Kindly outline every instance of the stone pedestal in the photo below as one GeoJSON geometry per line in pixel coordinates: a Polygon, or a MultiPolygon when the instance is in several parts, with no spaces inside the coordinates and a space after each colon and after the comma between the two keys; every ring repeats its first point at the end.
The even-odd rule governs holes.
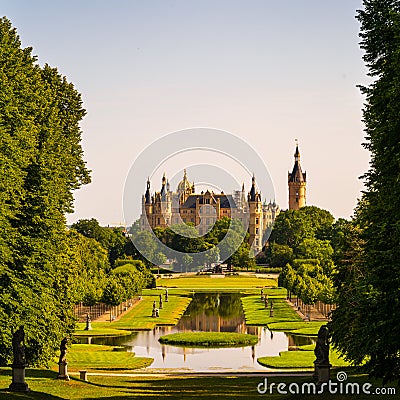
{"type": "Polygon", "coordinates": [[[322,385],[320,384],[325,383],[329,382],[330,378],[330,369],[332,365],[328,363],[327,364],[323,364],[315,363],[314,361],[314,372],[313,377],[316,382],[317,380],[317,385],[322,385]]]}
{"type": "Polygon", "coordinates": [[[66,362],[63,362],[59,363],[59,373],[57,377],[57,379],[70,380],[68,373],[67,367],[68,363],[66,362]]]}
{"type": "Polygon", "coordinates": [[[87,371],[85,370],[81,370],[79,371],[80,375],[80,379],[84,381],[88,381],[87,376],[87,371]]]}
{"type": "Polygon", "coordinates": [[[11,391],[22,392],[26,392],[30,391],[29,387],[25,381],[25,367],[23,366],[13,366],[12,369],[12,382],[9,387],[10,392],[11,391]]]}

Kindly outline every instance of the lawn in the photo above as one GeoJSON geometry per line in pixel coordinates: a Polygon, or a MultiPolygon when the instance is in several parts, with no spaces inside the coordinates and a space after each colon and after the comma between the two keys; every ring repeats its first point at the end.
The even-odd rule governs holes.
{"type": "Polygon", "coordinates": [[[147,367],[153,362],[153,358],[137,357],[136,358],[134,352],[125,352],[123,347],[109,346],[86,344],[73,344],[68,352],[68,368],[71,372],[80,370],[82,369],[90,371],[97,370],[106,370],[110,371],[115,370],[130,370],[147,367]]]}
{"type": "MultiPolygon", "coordinates": [[[[109,322],[92,322],[93,331],[83,331],[84,324],[78,324],[77,336],[87,335],[88,336],[101,336],[120,335],[126,330],[130,331],[135,330],[151,330],[157,325],[169,325],[174,326],[179,320],[192,299],[186,295],[169,295],[169,302],[164,301],[165,298],[163,294],[163,308],[159,310],[159,318],[151,317],[154,300],[159,308],[159,295],[155,295],[166,291],[154,291],[149,295],[144,295],[141,300],[117,321],[109,322]]],[[[131,332],[125,331],[127,335],[131,332]]]]}
{"type": "Polygon", "coordinates": [[[191,289],[194,290],[199,289],[218,290],[222,291],[236,289],[258,289],[259,290],[264,287],[277,287],[277,280],[268,278],[258,278],[254,276],[241,275],[235,276],[215,277],[211,275],[206,276],[198,276],[163,278],[157,279],[157,287],[161,286],[171,288],[191,289]]]}
{"type": "Polygon", "coordinates": [[[261,300],[259,295],[245,296],[241,298],[243,308],[247,325],[266,325],[270,326],[271,323],[282,322],[297,322],[302,323],[302,319],[287,303],[285,299],[281,298],[271,298],[269,294],[269,288],[264,291],[269,297],[269,303],[268,308],[265,308],[265,303],[261,300]],[[273,301],[273,317],[270,317],[270,305],[273,301]]]}
{"type": "Polygon", "coordinates": [[[164,302],[165,298],[163,294],[163,308],[159,310],[159,318],[152,318],[151,313],[152,315],[153,302],[156,301],[157,309],[159,306],[159,295],[147,296],[142,296],[142,300],[118,321],[112,323],[115,328],[126,329],[152,329],[157,325],[170,325],[175,326],[191,301],[191,298],[186,296],[169,295],[169,302],[164,302]]]}
{"type": "Polygon", "coordinates": [[[186,332],[184,333],[179,333],[171,334],[160,337],[159,342],[163,344],[184,346],[193,347],[231,347],[257,345],[258,341],[258,337],[254,335],[234,333],[230,332],[186,332]]]}
{"type": "Polygon", "coordinates": [[[326,324],[326,322],[320,321],[310,321],[312,322],[304,321],[283,321],[279,322],[274,322],[268,323],[268,330],[285,331],[290,331],[290,334],[294,335],[309,336],[316,336],[319,330],[322,325],[326,324]]]}
{"type": "MultiPolygon", "coordinates": [[[[261,357],[257,359],[258,363],[266,367],[273,368],[314,368],[315,355],[313,350],[311,350],[311,346],[316,347],[311,344],[308,348],[304,348],[300,350],[294,351],[287,351],[281,352],[279,356],[275,356],[261,357]]],[[[340,358],[339,359],[339,354],[334,350],[330,350],[330,363],[335,367],[342,367],[349,366],[349,363],[340,358]]]]}
{"type": "MultiPolygon", "coordinates": [[[[299,396],[280,394],[276,392],[276,387],[280,382],[288,385],[293,382],[299,385],[306,382],[311,382],[311,378],[298,376],[284,377],[277,375],[268,377],[268,384],[275,383],[275,389],[272,394],[260,395],[257,391],[257,386],[266,381],[264,377],[231,376],[227,377],[195,377],[187,375],[171,376],[143,376],[139,377],[119,376],[88,376],[89,382],[84,382],[73,377],[69,382],[57,380],[55,371],[27,369],[27,382],[32,392],[26,393],[10,393],[5,391],[11,381],[11,369],[2,369],[0,375],[0,398],[9,400],[20,399],[36,399],[40,400],[61,399],[93,399],[97,398],[120,399],[135,399],[158,400],[162,398],[178,399],[213,399],[226,400],[239,399],[248,400],[266,398],[274,400],[283,400],[292,399],[299,396]]],[[[380,381],[372,380],[364,375],[356,375],[347,369],[349,377],[347,381],[360,383],[371,382],[373,388],[383,386],[380,381]]],[[[347,400],[349,395],[319,395],[317,399],[347,400]]],[[[371,399],[370,395],[359,394],[356,399],[364,400],[371,399]]]]}
{"type": "Polygon", "coordinates": [[[131,332],[127,330],[123,330],[119,329],[109,328],[110,325],[106,323],[98,323],[93,322],[91,330],[85,330],[86,323],[77,323],[77,327],[74,333],[74,336],[125,336],[131,334],[131,332]]]}

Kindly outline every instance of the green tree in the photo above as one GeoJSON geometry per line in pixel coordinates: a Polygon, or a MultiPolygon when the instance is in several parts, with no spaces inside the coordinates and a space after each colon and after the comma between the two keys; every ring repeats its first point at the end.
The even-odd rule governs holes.
{"type": "Polygon", "coordinates": [[[189,268],[193,261],[193,257],[192,257],[188,254],[184,254],[182,258],[182,263],[185,268],[185,272],[187,272],[188,267],[189,268]]]}
{"type": "Polygon", "coordinates": [[[112,320],[112,312],[111,307],[114,307],[118,305],[126,299],[126,293],[125,288],[122,282],[122,278],[114,274],[109,274],[106,285],[104,289],[102,301],[110,307],[110,323],[112,320]]]}
{"type": "Polygon", "coordinates": [[[324,268],[325,274],[330,275],[332,271],[333,265],[332,257],[334,252],[329,240],[323,240],[312,238],[313,239],[307,238],[300,243],[299,248],[299,254],[302,258],[309,259],[313,259],[317,260],[324,268]]]}
{"type": "Polygon", "coordinates": [[[343,267],[337,286],[346,288],[351,300],[339,295],[338,308],[333,314],[332,329],[335,343],[347,358],[357,363],[367,359],[367,367],[372,375],[384,378],[384,381],[400,378],[400,344],[397,333],[400,329],[400,248],[399,244],[400,232],[400,209],[397,202],[400,197],[400,143],[399,139],[400,125],[400,71],[399,66],[400,44],[400,4],[398,0],[364,0],[364,9],[358,12],[358,18],[361,24],[361,48],[365,51],[364,60],[374,81],[367,87],[360,88],[366,97],[364,112],[366,139],[365,147],[371,152],[370,170],[364,175],[366,190],[363,201],[359,208],[358,223],[361,229],[362,249],[363,258],[360,264],[357,255],[348,267],[343,267]],[[342,280],[344,276],[353,277],[348,283],[342,280]],[[350,300],[352,307],[348,307],[350,300]]]}
{"type": "Polygon", "coordinates": [[[23,49],[18,35],[6,18],[0,18],[0,169],[2,178],[0,184],[0,221],[2,228],[0,234],[0,333],[0,362],[3,366],[11,361],[11,333],[21,325],[25,325],[27,361],[33,365],[42,364],[50,360],[62,337],[72,332],[74,325],[73,304],[78,296],[70,279],[75,273],[72,267],[65,263],[68,237],[66,230],[65,214],[73,210],[73,191],[89,181],[89,173],[83,161],[79,123],[85,114],[80,96],[72,85],[57,70],[46,65],[42,69],[37,63],[29,48],[23,49]]]}
{"type": "Polygon", "coordinates": [[[167,258],[162,252],[157,252],[159,253],[156,253],[154,260],[156,266],[158,266],[158,275],[159,273],[159,269],[160,265],[164,264],[166,262],[167,258]]]}
{"type": "Polygon", "coordinates": [[[86,237],[95,239],[107,250],[109,257],[110,264],[114,265],[115,260],[124,254],[126,244],[128,241],[123,232],[122,228],[101,227],[96,219],[92,218],[93,219],[82,219],[72,225],[71,227],[86,237]]]}
{"type": "Polygon", "coordinates": [[[270,265],[273,267],[283,267],[287,264],[292,262],[293,260],[293,251],[289,246],[284,244],[282,245],[273,242],[270,246],[270,265]]]}

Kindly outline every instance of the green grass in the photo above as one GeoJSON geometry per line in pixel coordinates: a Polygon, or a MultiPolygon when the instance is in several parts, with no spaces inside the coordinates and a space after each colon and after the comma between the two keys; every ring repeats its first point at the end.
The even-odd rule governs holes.
{"type": "Polygon", "coordinates": [[[266,309],[264,302],[261,300],[259,295],[247,296],[241,298],[243,308],[247,325],[270,325],[271,323],[282,322],[300,322],[301,324],[302,319],[287,303],[284,298],[270,298],[269,291],[268,289],[264,291],[269,295],[269,302],[273,302],[274,317],[270,317],[270,305],[266,309]]]}
{"type": "Polygon", "coordinates": [[[83,330],[87,323],[77,323],[77,327],[74,333],[74,336],[123,336],[131,334],[130,331],[118,329],[110,328],[108,324],[104,323],[99,324],[94,322],[92,325],[92,330],[83,330]]]}
{"type": "Polygon", "coordinates": [[[277,287],[277,279],[259,278],[251,276],[244,276],[240,275],[238,276],[227,276],[223,278],[218,278],[210,276],[198,276],[165,278],[157,279],[157,286],[161,286],[170,288],[191,289],[211,289],[224,291],[230,289],[245,289],[249,288],[251,289],[267,287],[277,287]]]}
{"type": "Polygon", "coordinates": [[[159,310],[159,318],[151,318],[153,303],[155,300],[158,309],[159,303],[159,296],[143,296],[141,301],[118,321],[113,323],[114,327],[122,329],[152,329],[157,325],[170,325],[174,326],[179,320],[192,299],[186,296],[169,295],[169,301],[165,303],[163,295],[163,308],[159,310]]]}
{"type": "Polygon", "coordinates": [[[291,336],[292,335],[305,336],[317,336],[318,334],[319,329],[321,325],[326,324],[326,322],[305,322],[305,324],[313,324],[313,326],[309,326],[305,325],[304,327],[294,330],[290,331],[291,336]]]}
{"type": "Polygon", "coordinates": [[[159,338],[159,342],[164,344],[185,346],[192,347],[227,347],[248,346],[258,344],[258,337],[254,335],[225,332],[186,332],[184,333],[177,333],[163,336],[159,338]]]}
{"type": "Polygon", "coordinates": [[[132,352],[121,351],[122,347],[81,344],[73,344],[68,352],[67,358],[69,371],[77,371],[83,369],[90,371],[99,370],[132,370],[146,367],[152,364],[153,358],[138,357],[132,352]]]}
{"type": "MultiPolygon", "coordinates": [[[[57,373],[53,371],[32,369],[27,370],[27,382],[32,392],[27,393],[11,393],[5,391],[11,381],[11,369],[2,369],[0,375],[0,398],[5,400],[24,399],[51,400],[56,399],[69,399],[73,400],[80,399],[135,399],[158,400],[163,398],[176,399],[190,399],[205,400],[212,399],[227,400],[238,399],[249,400],[266,398],[274,400],[288,400],[296,397],[305,398],[301,396],[295,396],[291,394],[279,394],[275,389],[272,394],[260,395],[257,391],[257,385],[264,381],[264,377],[220,377],[216,376],[210,377],[192,377],[187,375],[154,377],[150,375],[142,377],[88,376],[89,382],[84,382],[73,377],[69,382],[56,379],[57,373]]],[[[311,377],[294,376],[290,377],[273,376],[268,378],[268,384],[275,383],[275,388],[279,382],[288,384],[294,382],[300,385],[305,382],[311,382],[311,377]]],[[[361,384],[369,381],[375,387],[381,387],[383,382],[368,378],[366,375],[358,375],[347,368],[349,382],[357,382],[361,384]]],[[[319,399],[348,400],[350,396],[342,395],[324,395],[313,396],[319,399]]],[[[357,400],[366,400],[371,399],[371,395],[357,395],[357,400]]],[[[332,377],[336,374],[332,370],[332,377]]]]}
{"type": "MultiPolygon", "coordinates": [[[[302,350],[300,351],[289,351],[281,352],[279,356],[271,357],[272,356],[265,357],[261,357],[257,359],[258,363],[266,367],[273,368],[315,368],[313,363],[316,357],[313,350],[302,350]]],[[[339,359],[339,355],[336,351],[332,350],[330,352],[330,363],[335,367],[342,367],[349,366],[349,363],[340,358],[339,359]]]]}
{"type": "Polygon", "coordinates": [[[159,304],[159,298],[158,293],[163,293],[166,291],[154,291],[149,291],[150,295],[144,295],[140,301],[136,305],[117,321],[107,322],[92,322],[92,326],[93,330],[89,331],[83,331],[84,324],[77,324],[77,336],[115,336],[125,334],[129,334],[133,330],[150,330],[159,325],[169,325],[174,326],[179,320],[192,299],[184,295],[169,295],[169,301],[165,303],[163,295],[163,308],[159,312],[160,318],[151,318],[153,303],[155,300],[158,308],[159,304]]]}
{"type": "Polygon", "coordinates": [[[304,335],[309,335],[313,336],[318,334],[319,328],[327,322],[319,321],[310,321],[312,322],[304,321],[283,321],[279,322],[272,322],[267,325],[270,330],[281,331],[290,331],[291,334],[304,335]],[[302,332],[309,332],[305,333],[302,332]]]}

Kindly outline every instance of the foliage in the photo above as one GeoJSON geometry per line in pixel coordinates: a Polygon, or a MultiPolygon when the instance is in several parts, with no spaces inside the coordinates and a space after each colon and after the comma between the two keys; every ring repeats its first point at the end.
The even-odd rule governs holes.
{"type": "Polygon", "coordinates": [[[101,227],[96,219],[92,218],[93,219],[82,219],[75,223],[71,227],[88,238],[92,238],[99,242],[108,253],[110,264],[114,265],[115,260],[123,255],[124,253],[125,246],[128,240],[121,228],[101,227]]]}
{"type": "Polygon", "coordinates": [[[353,226],[347,226],[342,240],[349,243],[348,249],[342,248],[342,258],[336,282],[340,294],[337,309],[333,314],[333,320],[331,326],[335,343],[349,360],[358,363],[367,358],[367,368],[372,375],[384,378],[384,381],[400,378],[400,344],[396,332],[400,332],[400,249],[399,245],[400,229],[400,210],[398,206],[398,200],[400,196],[400,143],[399,139],[400,123],[400,72],[399,68],[400,42],[400,4],[398,0],[364,0],[364,9],[358,12],[358,19],[361,24],[361,48],[365,51],[364,60],[369,70],[369,75],[376,80],[367,87],[362,87],[361,91],[366,97],[363,116],[365,125],[366,139],[365,148],[371,152],[370,168],[364,176],[366,191],[358,206],[353,226]]]}
{"type": "Polygon", "coordinates": [[[270,246],[270,265],[274,267],[283,267],[287,264],[292,262],[293,260],[293,249],[291,248],[287,245],[283,244],[283,245],[273,242],[272,242],[270,246]]]}
{"type": "Polygon", "coordinates": [[[21,48],[21,42],[15,30],[6,18],[0,18],[0,169],[2,178],[0,182],[0,223],[2,228],[0,234],[0,365],[11,362],[11,335],[19,326],[24,325],[25,331],[26,359],[30,365],[47,363],[62,338],[74,329],[73,304],[80,295],[73,279],[78,273],[69,262],[69,257],[75,257],[68,243],[69,236],[66,230],[65,214],[73,210],[73,190],[90,181],[89,172],[86,168],[80,143],[81,137],[79,123],[85,114],[79,93],[56,69],[48,66],[40,67],[31,53],[31,48],[21,48]]]}

